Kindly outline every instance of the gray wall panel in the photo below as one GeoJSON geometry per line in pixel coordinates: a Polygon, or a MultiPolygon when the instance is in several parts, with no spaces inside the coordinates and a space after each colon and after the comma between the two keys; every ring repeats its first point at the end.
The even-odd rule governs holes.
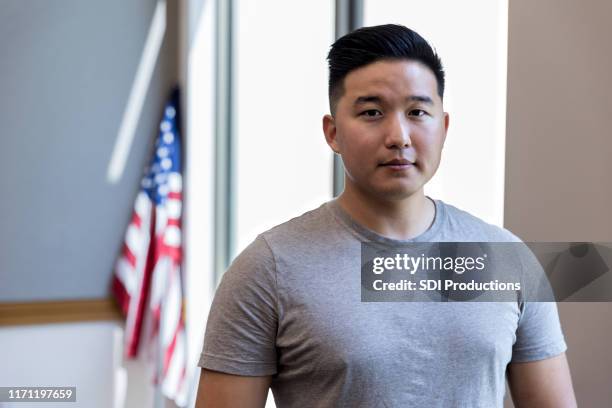
{"type": "Polygon", "coordinates": [[[109,282],[115,258],[119,250],[144,165],[148,159],[165,99],[176,79],[176,48],[175,2],[169,2],[166,34],[144,105],[123,177],[113,186],[106,179],[107,169],[155,8],[155,0],[88,2],[76,0],[2,0],[0,14],[0,133],[3,147],[0,151],[0,186],[3,192],[0,202],[0,302],[104,297],[108,295],[109,282]]]}
{"type": "MultiPolygon", "coordinates": [[[[508,95],[507,118],[506,159],[505,226],[527,241],[598,241],[609,242],[612,238],[612,186],[610,182],[612,142],[609,120],[612,114],[612,100],[609,95],[612,88],[612,56],[610,50],[612,3],[608,1],[588,0],[579,2],[572,0],[510,0],[509,5],[508,95]]],[[[568,347],[567,354],[579,407],[608,408],[612,399],[612,354],[609,350],[612,339],[612,303],[576,303],[564,302],[558,304],[560,318],[568,347]]],[[[513,406],[508,399],[506,407],[513,406]]]]}

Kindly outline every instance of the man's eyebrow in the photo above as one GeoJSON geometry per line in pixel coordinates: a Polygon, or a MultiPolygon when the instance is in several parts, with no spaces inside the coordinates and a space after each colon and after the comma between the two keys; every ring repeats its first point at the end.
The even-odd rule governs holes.
{"type": "Polygon", "coordinates": [[[356,106],[364,104],[371,102],[375,103],[379,103],[383,100],[379,96],[373,95],[369,95],[365,96],[361,96],[357,97],[353,105],[356,106]]]}
{"type": "MultiPolygon", "coordinates": [[[[362,105],[370,102],[375,103],[382,103],[382,98],[377,95],[367,95],[365,96],[360,96],[355,99],[354,106],[362,105]]],[[[433,105],[433,100],[429,96],[421,95],[411,95],[406,97],[406,101],[412,101],[421,102],[426,104],[433,105]]]]}
{"type": "Polygon", "coordinates": [[[408,97],[407,96],[406,100],[413,101],[421,102],[427,104],[432,105],[434,104],[433,100],[429,96],[421,95],[412,95],[408,97]]]}

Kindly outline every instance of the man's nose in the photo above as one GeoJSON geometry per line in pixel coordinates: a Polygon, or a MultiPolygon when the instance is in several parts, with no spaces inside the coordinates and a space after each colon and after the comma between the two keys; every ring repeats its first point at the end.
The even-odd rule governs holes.
{"type": "Polygon", "coordinates": [[[390,118],[387,130],[386,140],[385,143],[387,148],[403,149],[411,146],[411,134],[410,126],[403,114],[398,114],[390,118]]]}

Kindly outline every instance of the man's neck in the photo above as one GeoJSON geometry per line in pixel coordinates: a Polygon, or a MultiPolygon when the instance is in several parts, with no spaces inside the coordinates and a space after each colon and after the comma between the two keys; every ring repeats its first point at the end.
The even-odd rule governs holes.
{"type": "Polygon", "coordinates": [[[425,196],[422,189],[410,196],[399,200],[386,200],[370,197],[355,189],[347,188],[338,198],[338,202],[342,208],[346,212],[359,224],[385,237],[401,240],[413,239],[429,229],[435,218],[435,204],[425,196]]]}

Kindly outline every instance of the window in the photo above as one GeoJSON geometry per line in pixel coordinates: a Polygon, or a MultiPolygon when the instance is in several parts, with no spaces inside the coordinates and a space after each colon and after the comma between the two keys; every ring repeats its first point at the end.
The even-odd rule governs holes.
{"type": "Polygon", "coordinates": [[[328,112],[326,54],[333,40],[334,1],[322,0],[296,3],[271,0],[237,0],[235,9],[235,102],[234,109],[236,189],[236,235],[235,256],[260,233],[278,224],[318,206],[332,197],[332,152],[326,144],[322,130],[322,116],[328,112]]]}
{"type": "Polygon", "coordinates": [[[445,109],[450,115],[450,125],[438,172],[426,187],[426,194],[445,200],[490,222],[499,225],[503,224],[505,135],[508,0],[468,0],[459,2],[452,0],[430,0],[425,2],[384,0],[364,0],[364,26],[392,23],[401,24],[415,30],[433,44],[440,55],[446,72],[445,109]]]}

